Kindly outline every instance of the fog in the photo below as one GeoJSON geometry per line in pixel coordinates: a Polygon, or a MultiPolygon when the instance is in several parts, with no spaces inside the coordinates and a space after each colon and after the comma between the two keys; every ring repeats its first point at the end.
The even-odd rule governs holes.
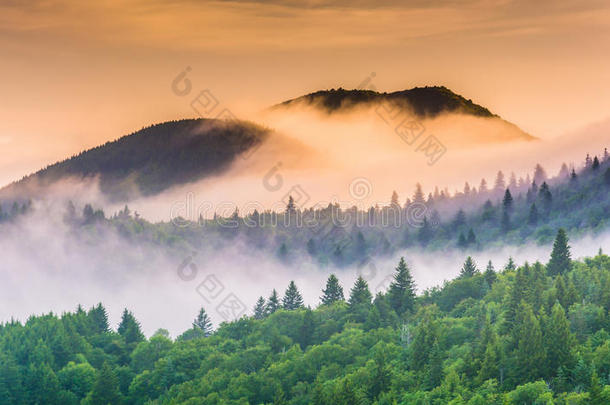
{"type": "MultiPolygon", "coordinates": [[[[396,131],[402,118],[386,124],[375,109],[357,109],[350,113],[327,115],[308,107],[253,114],[247,118],[276,130],[261,147],[236,160],[228,171],[192,184],[177,186],[155,197],[131,201],[130,205],[148,219],[167,220],[171,214],[170,206],[185,205],[189,197],[193,206],[209,205],[208,218],[215,210],[219,215],[230,214],[237,206],[241,212],[252,211],[252,207],[278,209],[291,193],[300,207],[308,207],[327,202],[338,202],[343,206],[356,205],[363,208],[388,202],[393,191],[397,190],[402,204],[412,194],[416,183],[421,183],[426,195],[437,187],[451,191],[462,190],[465,182],[477,187],[483,177],[491,187],[499,169],[508,179],[512,172],[519,178],[531,175],[536,164],[541,163],[550,175],[556,175],[562,163],[581,167],[586,153],[601,154],[607,143],[610,119],[557,138],[523,141],[524,134],[515,127],[498,118],[480,118],[455,114],[445,114],[432,119],[410,121],[413,117],[405,116],[405,123],[413,122],[414,129],[400,129],[403,138],[396,131]],[[437,138],[446,150],[441,156],[428,156],[418,148],[430,134],[437,138]],[[353,196],[354,181],[368,184],[366,195],[353,196]],[[422,133],[409,145],[414,138],[413,133],[422,133]]],[[[198,216],[197,209],[191,213],[198,216]]]]}
{"type": "MultiPolygon", "coordinates": [[[[290,264],[280,263],[272,256],[246,245],[238,239],[221,248],[200,252],[181,245],[171,249],[135,238],[130,239],[109,227],[97,226],[83,233],[65,224],[63,206],[57,203],[35,202],[31,213],[20,216],[18,220],[0,225],[0,245],[3,249],[0,264],[0,292],[4,303],[0,311],[0,320],[7,321],[13,318],[24,321],[32,314],[72,312],[81,303],[86,309],[101,301],[106,306],[112,327],[116,329],[123,308],[131,309],[149,337],[157,328],[167,328],[174,337],[189,328],[200,307],[205,306],[215,325],[244,313],[250,314],[258,296],[268,297],[274,287],[282,295],[290,280],[295,280],[308,305],[317,306],[327,275],[333,272],[338,275],[347,297],[357,275],[362,275],[368,282],[372,293],[385,290],[400,256],[404,256],[410,264],[419,292],[456,276],[465,258],[464,252],[423,253],[414,249],[398,251],[393,257],[374,258],[364,266],[341,269],[330,267],[320,268],[305,257],[298,257],[290,264]],[[221,304],[227,297],[238,306],[234,313],[225,311],[221,304]]],[[[551,247],[530,245],[478,252],[473,255],[481,270],[491,258],[497,269],[503,268],[510,255],[518,263],[548,260],[551,247]]],[[[610,247],[610,233],[602,236],[585,238],[571,243],[574,257],[595,255],[600,247],[610,247]]]]}

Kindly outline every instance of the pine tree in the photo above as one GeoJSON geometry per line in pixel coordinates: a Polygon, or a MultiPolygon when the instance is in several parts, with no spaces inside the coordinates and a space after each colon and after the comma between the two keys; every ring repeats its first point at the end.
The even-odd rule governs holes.
{"type": "Polygon", "coordinates": [[[492,287],[491,286],[497,279],[497,275],[494,268],[491,260],[489,260],[488,264],[485,271],[483,275],[484,279],[488,285],[488,286],[492,287]]]}
{"type": "Polygon", "coordinates": [[[89,320],[90,325],[94,333],[104,333],[109,331],[109,326],[107,313],[105,309],[101,303],[98,303],[98,305],[91,308],[88,312],[87,316],[89,320]]]}
{"type": "Polygon", "coordinates": [[[289,285],[285,292],[285,294],[282,301],[282,305],[283,309],[289,310],[293,310],[301,308],[304,306],[302,297],[294,281],[290,281],[289,285]]]}
{"type": "Polygon", "coordinates": [[[467,245],[470,246],[476,245],[476,237],[474,232],[472,228],[470,228],[468,233],[467,240],[467,245]]]}
{"type": "Polygon", "coordinates": [[[372,295],[369,289],[368,284],[360,275],[356,281],[354,285],[350,291],[350,296],[348,302],[351,308],[352,307],[362,304],[371,304],[372,295]]]}
{"type": "Polygon", "coordinates": [[[207,337],[212,334],[212,325],[211,321],[204,308],[202,307],[199,312],[197,318],[194,320],[192,325],[194,329],[198,329],[202,331],[204,336],[207,337]]]}
{"type": "Polygon", "coordinates": [[[329,305],[335,302],[344,301],[344,296],[343,289],[339,283],[339,281],[335,275],[331,274],[328,278],[326,284],[326,288],[322,290],[323,296],[322,294],[321,301],[322,305],[329,305]]]}
{"type": "Polygon", "coordinates": [[[255,319],[259,320],[264,318],[266,314],[266,304],[265,299],[261,296],[260,296],[257,301],[254,308],[254,319],[255,319]]]}
{"type": "Polygon", "coordinates": [[[435,340],[430,351],[429,360],[427,371],[425,377],[425,385],[427,389],[432,389],[440,385],[442,381],[443,377],[443,363],[442,352],[440,348],[437,340],[435,340]]]}
{"type": "Polygon", "coordinates": [[[607,398],[604,398],[605,395],[603,394],[604,388],[598,376],[596,371],[594,370],[592,374],[591,379],[589,391],[589,400],[588,404],[593,405],[607,405],[607,398]]]}
{"type": "Polygon", "coordinates": [[[503,207],[505,211],[510,213],[512,211],[513,205],[513,198],[511,194],[509,189],[507,188],[504,195],[503,202],[503,207]]]}
{"type": "Polygon", "coordinates": [[[468,244],[466,236],[462,233],[464,232],[460,232],[458,239],[457,245],[459,248],[464,249],[466,248],[468,244]]]}
{"type": "Polygon", "coordinates": [[[504,271],[512,271],[516,269],[516,266],[512,257],[509,257],[509,259],[507,263],[504,268],[504,271]]]}
{"type": "Polygon", "coordinates": [[[502,195],[500,194],[506,187],[503,171],[499,171],[497,174],[494,187],[494,191],[495,195],[502,195]]]}
{"type": "Polygon", "coordinates": [[[459,275],[460,278],[464,278],[471,277],[478,273],[475,262],[474,261],[471,256],[468,256],[465,261],[459,275]]]}
{"type": "Polygon", "coordinates": [[[91,392],[88,396],[86,403],[93,405],[100,405],[117,404],[121,403],[121,395],[119,391],[119,384],[118,379],[108,363],[105,362],[99,372],[96,379],[91,392]]]}
{"type": "Polygon", "coordinates": [[[538,220],[538,211],[535,203],[533,203],[530,207],[530,209],[528,217],[528,223],[535,226],[537,224],[538,220]]]}
{"type": "Polygon", "coordinates": [[[132,344],[138,343],[146,339],[141,331],[139,322],[135,318],[131,312],[126,309],[123,311],[122,318],[117,331],[124,338],[126,343],[129,344],[134,343],[132,344]]]}
{"type": "Polygon", "coordinates": [[[422,204],[426,202],[425,201],[424,195],[422,189],[422,187],[420,183],[418,183],[417,182],[416,187],[413,197],[413,202],[422,204]]]}
{"type": "Polygon", "coordinates": [[[539,322],[529,304],[523,302],[519,307],[516,330],[516,341],[517,345],[516,354],[516,366],[515,371],[518,382],[535,381],[543,375],[542,369],[545,362],[545,353],[542,334],[539,322]]]}
{"type": "Polygon", "coordinates": [[[290,215],[296,212],[296,206],[293,198],[290,194],[289,197],[288,202],[286,206],[285,213],[290,215]]]}
{"type": "Polygon", "coordinates": [[[407,311],[412,311],[415,303],[415,285],[412,276],[404,258],[402,256],[395,270],[394,279],[389,288],[389,294],[390,304],[397,314],[401,315],[407,311]]]}
{"type": "Polygon", "coordinates": [[[572,359],[572,355],[570,350],[574,343],[574,339],[570,331],[570,324],[563,308],[558,302],[552,308],[550,320],[545,324],[545,334],[544,339],[547,352],[547,376],[552,376],[556,374],[560,367],[569,367],[572,359]]]}
{"type": "Polygon", "coordinates": [[[597,156],[595,156],[593,160],[592,166],[592,170],[596,170],[599,169],[600,163],[597,156]]]}
{"type": "Polygon", "coordinates": [[[565,273],[572,269],[572,264],[570,250],[567,235],[564,229],[560,228],[555,239],[549,263],[547,265],[547,273],[552,276],[565,273]]]}
{"type": "Polygon", "coordinates": [[[271,294],[267,301],[266,306],[266,313],[268,314],[272,314],[281,308],[278,295],[276,290],[274,289],[273,289],[271,294]]]}

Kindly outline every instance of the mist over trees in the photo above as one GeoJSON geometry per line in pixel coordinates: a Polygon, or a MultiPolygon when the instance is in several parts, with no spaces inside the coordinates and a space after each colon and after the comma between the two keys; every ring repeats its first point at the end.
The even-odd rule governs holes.
{"type": "Polygon", "coordinates": [[[290,282],[282,298],[274,289],[267,301],[261,296],[251,314],[213,329],[205,308],[200,308],[191,328],[173,340],[163,328],[146,339],[135,316],[126,308],[116,330],[109,326],[105,308],[101,303],[85,311],[80,305],[75,312],[32,316],[24,323],[13,321],[0,325],[0,399],[6,404],[135,404],[154,403],[351,404],[434,403],[497,404],[549,403],[558,404],[606,404],[610,398],[610,257],[602,253],[582,261],[570,259],[568,238],[564,230],[558,231],[548,263],[523,263],[518,266],[509,258],[498,272],[489,261],[484,272],[467,256],[458,277],[415,295],[415,281],[404,257],[397,263],[391,284],[374,298],[364,277],[357,277],[345,301],[341,284],[333,274],[320,289],[320,304],[316,309],[304,308],[296,282],[290,282]]]}

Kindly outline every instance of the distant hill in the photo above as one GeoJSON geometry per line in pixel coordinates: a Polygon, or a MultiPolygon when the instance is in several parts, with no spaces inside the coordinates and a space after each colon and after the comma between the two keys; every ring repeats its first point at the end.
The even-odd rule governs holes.
{"type": "Polygon", "coordinates": [[[0,193],[15,192],[28,195],[67,177],[86,178],[99,176],[101,191],[113,200],[122,200],[139,195],[154,195],[172,186],[192,182],[208,175],[219,173],[229,167],[230,163],[239,155],[247,152],[262,142],[268,134],[269,130],[245,121],[223,121],[208,119],[187,119],[156,124],[84,152],[63,161],[56,163],[4,188],[0,193]]]}
{"type": "Polygon", "coordinates": [[[271,110],[278,110],[298,106],[312,106],[330,114],[349,112],[357,107],[370,106],[385,102],[393,104],[411,112],[421,119],[434,118],[443,113],[455,113],[464,114],[476,117],[497,119],[515,131],[521,139],[534,140],[536,138],[520,129],[515,125],[503,119],[486,108],[473,102],[443,86],[426,86],[388,93],[384,93],[368,90],[347,90],[343,88],[319,91],[285,101],[271,107],[271,110]]]}

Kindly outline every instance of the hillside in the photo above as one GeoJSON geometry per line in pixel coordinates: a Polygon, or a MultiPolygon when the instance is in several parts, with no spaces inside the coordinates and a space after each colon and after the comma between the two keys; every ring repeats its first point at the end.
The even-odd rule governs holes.
{"type": "Polygon", "coordinates": [[[252,123],[240,121],[230,122],[206,119],[187,119],[156,124],[89,150],[84,151],[77,155],[47,167],[12,184],[3,189],[0,194],[15,193],[24,197],[31,195],[60,180],[70,177],[82,178],[99,177],[101,191],[112,199],[123,200],[139,195],[154,195],[172,186],[191,182],[207,176],[221,172],[239,155],[255,147],[265,139],[269,131],[252,123]]]}
{"type": "Polygon", "coordinates": [[[318,109],[328,114],[337,114],[350,112],[359,107],[373,107],[383,103],[388,103],[412,114],[421,119],[433,119],[444,113],[463,114],[474,117],[485,118],[503,124],[504,128],[514,132],[514,137],[526,140],[532,140],[536,138],[520,129],[518,126],[503,119],[486,108],[458,94],[443,86],[427,86],[386,93],[382,93],[370,90],[347,90],[343,88],[319,91],[285,101],[270,108],[275,111],[300,106],[310,106],[318,109]]]}
{"type": "Polygon", "coordinates": [[[467,257],[458,278],[416,296],[411,271],[402,259],[394,271],[394,281],[374,298],[366,281],[359,277],[349,291],[331,274],[324,289],[320,285],[321,304],[313,310],[304,306],[297,286],[292,282],[281,300],[276,294],[271,300],[260,298],[253,312],[213,330],[208,313],[217,318],[219,313],[201,310],[190,328],[175,340],[162,328],[147,340],[133,314],[126,309],[116,331],[111,326],[102,303],[85,311],[80,305],[75,312],[30,317],[25,324],[15,321],[0,326],[0,395],[5,404],[325,404],[342,405],[365,404],[486,404],[509,405],[532,404],[607,404],[610,399],[610,293],[610,257],[601,253],[595,257],[572,262],[565,239],[559,234],[548,263],[521,264],[518,268],[510,261],[496,271],[490,261],[484,271],[467,257]]]}

